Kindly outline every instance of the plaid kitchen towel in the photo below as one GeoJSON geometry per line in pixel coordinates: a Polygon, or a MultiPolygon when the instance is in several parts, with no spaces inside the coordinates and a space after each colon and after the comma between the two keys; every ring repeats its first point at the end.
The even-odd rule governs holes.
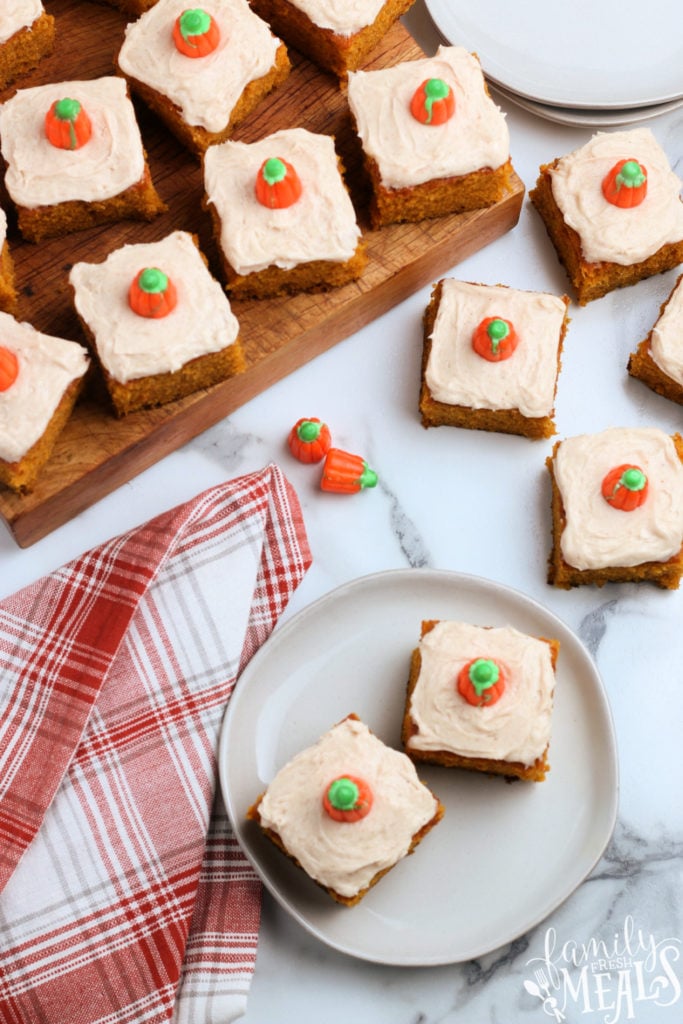
{"type": "Polygon", "coordinates": [[[5,1024],[149,1024],[166,1021],[226,1024],[242,1014],[255,962],[261,887],[231,833],[217,785],[216,752],[222,718],[238,673],[270,633],[311,561],[297,497],[278,468],[272,465],[218,487],[83,556],[0,603],[0,1020],[5,1024]]]}

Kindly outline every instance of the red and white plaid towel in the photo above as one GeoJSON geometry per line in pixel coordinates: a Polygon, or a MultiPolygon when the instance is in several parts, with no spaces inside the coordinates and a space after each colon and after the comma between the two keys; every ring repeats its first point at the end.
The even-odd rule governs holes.
{"type": "Polygon", "coordinates": [[[255,961],[261,886],[233,838],[217,788],[216,753],[221,721],[237,675],[270,632],[309,565],[310,555],[296,495],[277,467],[271,466],[220,486],[85,555],[0,604],[0,1020],[5,1024],[151,1024],[167,1021],[227,1024],[243,1013],[255,961]]]}

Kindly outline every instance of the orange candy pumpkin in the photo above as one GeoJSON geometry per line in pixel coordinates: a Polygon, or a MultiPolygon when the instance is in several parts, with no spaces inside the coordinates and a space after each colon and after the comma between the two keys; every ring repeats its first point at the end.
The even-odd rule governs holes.
{"type": "Polygon", "coordinates": [[[601,487],[601,492],[606,501],[614,508],[624,511],[633,511],[645,502],[648,494],[648,481],[644,472],[638,467],[631,464],[621,464],[611,470],[603,479],[601,487]]]}
{"type": "Polygon", "coordinates": [[[437,78],[424,80],[413,95],[410,107],[411,115],[422,124],[437,126],[443,124],[455,114],[455,101],[453,91],[443,79],[437,78]]]}
{"type": "Polygon", "coordinates": [[[621,208],[632,208],[641,204],[645,199],[647,192],[647,171],[636,159],[620,160],[613,166],[602,182],[602,191],[605,198],[611,204],[621,208]]]}
{"type": "Polygon", "coordinates": [[[193,58],[205,57],[216,49],[220,41],[220,29],[215,19],[202,8],[185,10],[176,20],[173,27],[173,40],[177,50],[184,55],[193,58]]]}
{"type": "Polygon", "coordinates": [[[315,417],[299,419],[292,428],[288,437],[288,446],[291,452],[300,462],[308,464],[321,462],[331,446],[331,434],[328,426],[315,417]]]}
{"type": "Polygon", "coordinates": [[[321,489],[329,492],[344,493],[356,493],[363,489],[376,486],[378,478],[376,474],[362,457],[337,448],[330,448],[326,454],[320,485],[321,489]]]}
{"type": "Polygon", "coordinates": [[[373,802],[373,793],[367,782],[361,778],[351,775],[343,775],[334,779],[325,789],[322,800],[324,811],[334,820],[340,822],[356,822],[365,817],[371,809],[373,802]]]}
{"type": "Polygon", "coordinates": [[[255,180],[255,192],[257,200],[265,207],[273,209],[282,209],[287,208],[297,202],[302,193],[302,185],[295,168],[288,162],[276,156],[263,161],[255,180]]]}
{"type": "Polygon", "coordinates": [[[459,694],[470,704],[477,707],[488,707],[494,705],[503,695],[505,688],[505,678],[502,668],[499,663],[491,659],[481,658],[475,658],[468,662],[460,671],[457,678],[457,689],[459,694]]]}
{"type": "Polygon", "coordinates": [[[519,338],[511,321],[498,317],[488,317],[481,321],[473,333],[472,344],[474,351],[484,359],[496,362],[508,359],[514,352],[519,342],[519,338]]]}
{"type": "Polygon", "coordinates": [[[8,390],[14,383],[18,375],[19,366],[17,357],[14,352],[5,346],[0,346],[0,393],[8,390]]]}
{"type": "Polygon", "coordinates": [[[165,273],[157,268],[144,268],[137,273],[129,288],[128,301],[131,309],[139,316],[150,318],[162,318],[169,314],[175,307],[177,303],[177,291],[175,286],[165,273]]]}
{"type": "Polygon", "coordinates": [[[64,98],[53,103],[45,116],[44,126],[46,138],[56,148],[71,150],[80,148],[90,140],[92,133],[92,127],[89,116],[78,100],[68,98],[64,98]]]}

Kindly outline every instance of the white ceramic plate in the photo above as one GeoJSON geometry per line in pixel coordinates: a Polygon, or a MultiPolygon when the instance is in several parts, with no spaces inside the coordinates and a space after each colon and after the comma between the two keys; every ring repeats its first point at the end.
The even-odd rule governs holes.
{"type": "Polygon", "coordinates": [[[492,86],[492,92],[497,103],[511,102],[517,106],[546,120],[556,123],[573,126],[583,126],[592,128],[611,127],[633,124],[649,120],[672,111],[683,105],[683,97],[666,103],[635,108],[618,108],[603,110],[593,110],[578,108],[568,108],[543,104],[526,98],[497,86],[492,86]]]}
{"type": "Polygon", "coordinates": [[[379,573],[355,580],[310,605],[272,635],[243,672],[232,697],[220,739],[219,772],[225,801],[237,838],[268,889],[305,929],[333,948],[365,960],[396,965],[434,965],[468,960],[500,947],[539,923],[573,892],[599,860],[615,825],[618,788],[616,746],[608,701],[595,666],[577,637],[554,615],[521,593],[471,575],[427,570],[399,570],[379,573]],[[530,634],[557,638],[561,641],[550,753],[551,770],[544,783],[515,783],[471,772],[421,766],[420,775],[445,804],[445,817],[413,854],[395,866],[354,909],[340,906],[281,854],[245,816],[248,808],[284,763],[350,712],[355,712],[387,743],[398,748],[410,654],[418,639],[422,618],[458,618],[482,625],[511,625],[530,634]]]}
{"type": "Polygon", "coordinates": [[[516,4],[506,0],[488,0],[484,3],[466,3],[461,0],[425,0],[426,7],[439,32],[448,42],[477,52],[487,77],[507,89],[544,103],[573,108],[635,107],[666,102],[683,96],[683,30],[680,0],[649,0],[646,6],[636,0],[624,0],[618,5],[611,0],[576,0],[569,6],[556,0],[528,0],[516,4]]]}

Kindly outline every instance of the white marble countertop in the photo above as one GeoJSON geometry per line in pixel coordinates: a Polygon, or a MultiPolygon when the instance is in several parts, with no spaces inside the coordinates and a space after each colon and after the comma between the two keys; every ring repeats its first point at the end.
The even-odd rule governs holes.
{"type": "MultiPolygon", "coordinates": [[[[385,569],[426,567],[470,573],[512,586],[543,604],[577,633],[594,658],[610,698],[618,741],[621,788],[617,827],[601,863],[563,905],[533,931],[475,961],[440,967],[404,968],[375,965],[340,954],[309,935],[266,894],[257,966],[245,1022],[254,1024],[296,1020],[301,1024],[385,1024],[466,1021],[471,1024],[544,1019],[542,1003],[522,986],[534,974],[527,961],[543,955],[548,928],[553,928],[576,993],[569,996],[568,1021],[674,1023],[683,1013],[681,858],[683,847],[680,666],[683,662],[683,593],[627,584],[563,592],[546,584],[546,562],[550,544],[549,483],[544,464],[552,442],[457,429],[423,430],[417,413],[422,315],[431,289],[425,288],[367,327],[333,348],[29,549],[20,550],[7,531],[0,532],[0,598],[83,551],[218,482],[276,460],[299,492],[314,562],[286,613],[285,620],[321,595],[354,578],[385,569]],[[318,488],[318,474],[291,459],[284,444],[289,427],[302,415],[318,415],[332,426],[335,444],[364,455],[380,476],[377,489],[350,497],[323,494],[318,488]],[[589,987],[581,989],[579,968],[569,962],[570,943],[588,947],[589,987]],[[615,954],[601,966],[601,943],[615,954]]],[[[559,438],[609,427],[655,425],[671,433],[681,428],[681,408],[657,396],[625,373],[628,355],[649,330],[678,273],[670,272],[580,308],[573,302],[555,411],[559,438]]],[[[538,217],[525,198],[519,225],[452,270],[452,277],[562,293],[569,287],[538,217]]],[[[591,129],[564,127],[535,117],[501,99],[510,128],[513,163],[528,190],[535,182],[539,165],[588,141],[591,129]]],[[[680,177],[683,173],[683,113],[682,109],[648,122],[680,177]]],[[[437,35],[419,2],[406,21],[427,53],[436,49],[437,35]]]]}

